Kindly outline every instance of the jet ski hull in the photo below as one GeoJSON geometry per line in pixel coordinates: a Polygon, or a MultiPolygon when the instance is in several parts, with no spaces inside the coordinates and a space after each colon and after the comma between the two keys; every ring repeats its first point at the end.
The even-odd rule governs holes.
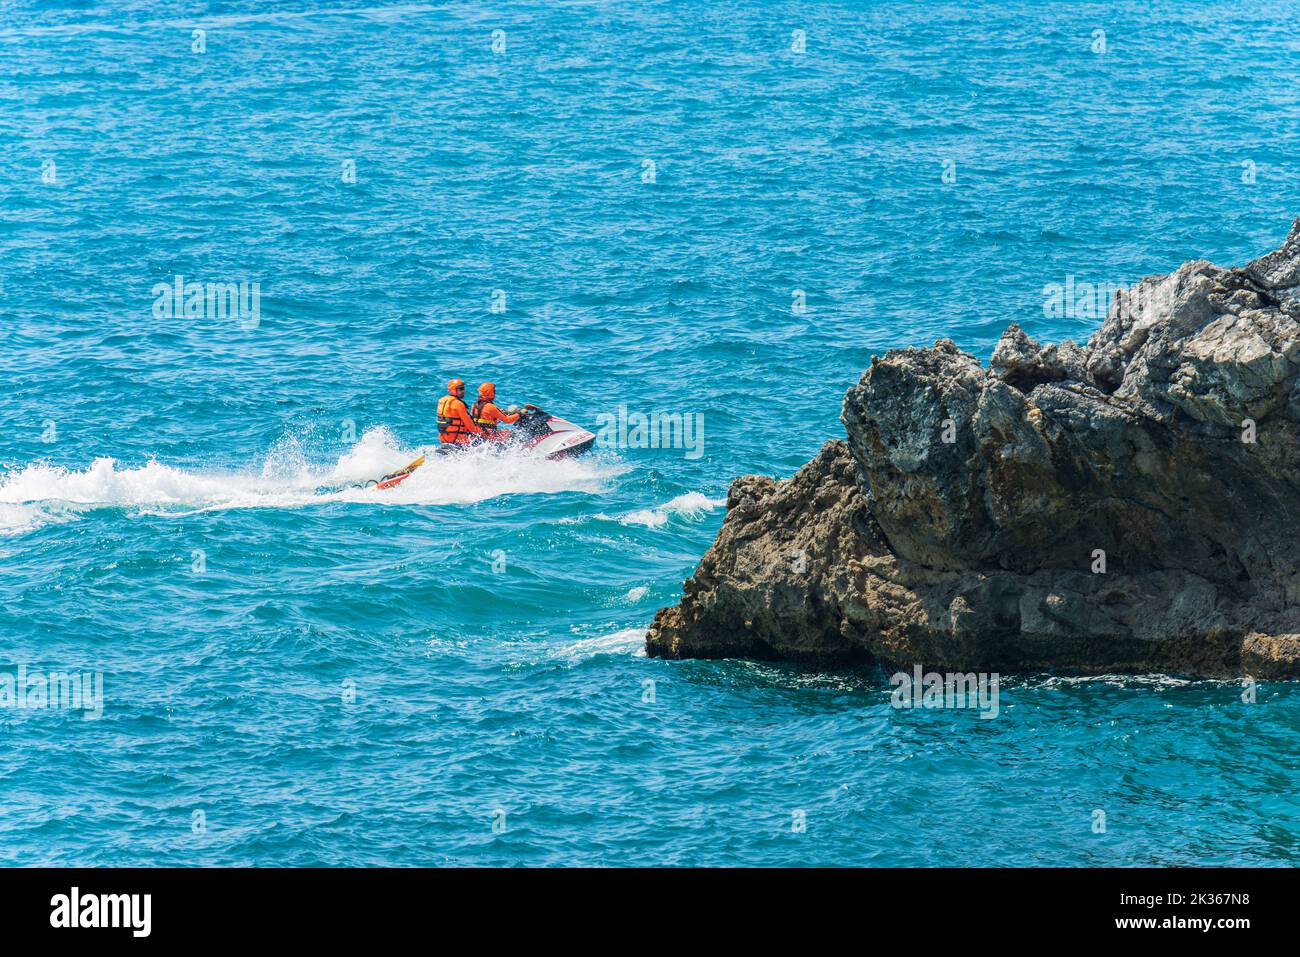
{"type": "Polygon", "coordinates": [[[596,435],[556,416],[547,416],[545,421],[546,431],[523,439],[523,447],[534,454],[538,454],[550,459],[559,459],[583,454],[591,450],[596,439],[596,435]]]}

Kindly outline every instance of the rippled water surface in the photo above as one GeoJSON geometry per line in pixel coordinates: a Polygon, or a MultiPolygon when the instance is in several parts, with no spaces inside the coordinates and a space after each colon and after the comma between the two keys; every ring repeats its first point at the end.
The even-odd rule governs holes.
{"type": "Polygon", "coordinates": [[[985,358],[1010,320],[1043,337],[1085,339],[1100,321],[1087,307],[1046,315],[1045,285],[1126,283],[1197,257],[1236,264],[1277,246],[1300,209],[1300,36],[1291,4],[594,3],[382,4],[0,3],[0,671],[102,671],[106,701],[99,721],[67,710],[0,709],[0,864],[1281,864],[1300,860],[1300,690],[1268,683],[1246,704],[1236,684],[1136,677],[1079,681],[1026,675],[1003,683],[1000,713],[893,710],[885,677],[736,662],[658,662],[643,657],[641,637],[656,608],[672,603],[720,524],[729,479],[752,471],[787,476],[838,433],[839,399],[876,352],[948,336],[985,358]],[[704,450],[601,447],[593,457],[559,464],[483,454],[432,462],[394,492],[338,488],[403,464],[434,440],[433,407],[448,376],[495,381],[507,402],[533,401],[588,426],[619,408],[704,415],[704,450]],[[155,316],[155,286],[175,279],[261,283],[258,320],[155,316]]]}

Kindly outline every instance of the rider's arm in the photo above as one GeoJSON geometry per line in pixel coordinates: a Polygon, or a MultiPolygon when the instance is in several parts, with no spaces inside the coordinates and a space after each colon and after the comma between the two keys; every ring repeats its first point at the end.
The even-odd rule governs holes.
{"type": "Polygon", "coordinates": [[[470,416],[467,409],[463,403],[459,403],[457,410],[457,414],[460,421],[465,430],[475,434],[480,434],[484,431],[470,416]]]}

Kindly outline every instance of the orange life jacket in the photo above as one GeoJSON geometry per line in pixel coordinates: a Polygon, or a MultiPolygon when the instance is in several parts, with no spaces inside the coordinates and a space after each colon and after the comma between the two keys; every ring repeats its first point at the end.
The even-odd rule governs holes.
{"type": "Polygon", "coordinates": [[[449,394],[440,398],[437,407],[437,425],[441,442],[451,444],[469,444],[474,433],[466,424],[468,416],[465,404],[462,400],[449,394]]]}
{"type": "Polygon", "coordinates": [[[484,411],[487,405],[493,404],[493,401],[480,397],[475,402],[469,413],[472,420],[482,429],[487,437],[493,439],[505,439],[506,433],[497,426],[497,420],[486,416],[484,411]]]}

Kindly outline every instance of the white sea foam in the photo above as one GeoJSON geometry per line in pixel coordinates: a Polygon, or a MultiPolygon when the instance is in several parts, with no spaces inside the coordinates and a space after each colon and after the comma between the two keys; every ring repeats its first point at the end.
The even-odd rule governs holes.
{"type": "Polygon", "coordinates": [[[552,657],[574,662],[600,655],[644,655],[646,628],[627,628],[606,635],[578,640],[574,642],[556,646],[551,653],[552,657]]]}
{"type": "Polygon", "coordinates": [[[386,428],[370,429],[331,466],[312,466],[296,440],[281,440],[257,467],[243,471],[182,470],[152,460],[141,467],[123,467],[113,458],[98,458],[82,471],[36,463],[11,470],[0,478],[0,535],[19,534],[55,521],[67,521],[98,508],[127,508],[141,514],[192,514],[199,511],[239,508],[294,508],[337,501],[397,505],[440,505],[473,503],[505,495],[600,491],[625,468],[597,458],[545,460],[524,453],[485,449],[445,456],[437,455],[435,446],[404,448],[386,428]],[[400,468],[422,454],[429,456],[425,465],[394,489],[346,487],[400,468]]]}
{"type": "Polygon", "coordinates": [[[1048,676],[1041,678],[1029,678],[1024,681],[1024,687],[1031,689],[1082,686],[1102,684],[1123,688],[1132,687],[1152,687],[1156,688],[1183,687],[1196,683],[1205,683],[1204,679],[1190,679],[1169,675],[1150,673],[1152,674],[1108,674],[1089,676],[1048,676]]]}
{"type": "Polygon", "coordinates": [[[541,640],[520,643],[507,647],[508,667],[515,668],[549,667],[554,665],[575,666],[597,657],[606,656],[621,656],[645,657],[644,647],[646,631],[644,627],[622,629],[611,633],[564,642],[541,640]]]}
{"type": "Polygon", "coordinates": [[[658,528],[667,524],[671,517],[677,516],[695,521],[727,503],[725,499],[712,499],[701,493],[691,492],[676,497],[654,509],[640,510],[632,512],[619,519],[621,523],[629,525],[642,525],[649,528],[658,528]]]}

